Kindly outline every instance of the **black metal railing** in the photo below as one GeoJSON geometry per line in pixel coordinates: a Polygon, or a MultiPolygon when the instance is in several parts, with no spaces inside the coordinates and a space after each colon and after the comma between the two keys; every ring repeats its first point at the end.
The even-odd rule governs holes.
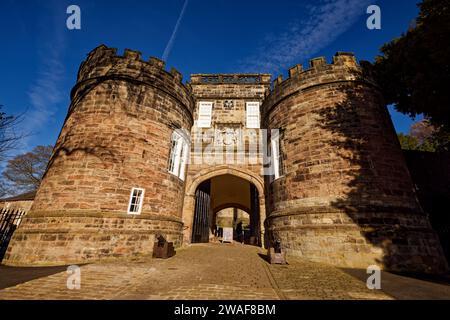
{"type": "Polygon", "coordinates": [[[14,232],[19,226],[23,218],[26,213],[26,211],[22,209],[12,209],[4,208],[0,210],[0,262],[1,262],[5,254],[9,244],[11,238],[14,232]]]}

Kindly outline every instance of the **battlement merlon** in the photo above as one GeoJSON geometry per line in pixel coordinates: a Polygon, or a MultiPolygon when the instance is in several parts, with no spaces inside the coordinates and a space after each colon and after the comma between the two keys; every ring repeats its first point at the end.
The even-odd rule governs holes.
{"type": "Polygon", "coordinates": [[[307,77],[312,74],[318,73],[324,70],[330,71],[334,68],[343,68],[352,69],[358,71],[360,68],[355,57],[353,53],[349,52],[337,52],[334,56],[331,64],[328,64],[325,57],[320,57],[314,58],[309,60],[309,69],[304,69],[302,64],[298,64],[290,68],[288,74],[288,79],[284,80],[283,79],[282,75],[279,76],[274,80],[273,85],[274,88],[281,84],[284,81],[286,81],[292,78],[303,77],[303,78],[307,77]]]}
{"type": "MultiPolygon", "coordinates": [[[[136,63],[140,68],[140,72],[159,71],[163,71],[171,75],[176,79],[181,81],[182,77],[180,72],[173,67],[168,73],[165,69],[165,61],[155,57],[150,57],[148,61],[143,61],[141,52],[139,51],[129,49],[125,49],[122,56],[118,55],[116,48],[109,48],[104,45],[100,45],[89,53],[86,60],[81,63],[78,74],[78,81],[82,81],[93,76],[97,73],[101,74],[111,70],[116,70],[111,68],[105,69],[107,67],[112,67],[116,64],[136,63]]],[[[131,69],[137,69],[135,67],[131,69]]]]}
{"type": "Polygon", "coordinates": [[[169,71],[165,70],[165,62],[158,58],[154,57],[150,57],[148,61],[143,61],[141,52],[129,49],[125,49],[122,56],[117,54],[117,49],[108,47],[104,45],[100,45],[89,53],[86,60],[81,65],[78,72],[77,82],[71,93],[72,100],[76,99],[79,94],[89,88],[101,82],[109,79],[127,81],[137,84],[152,86],[161,90],[178,100],[192,113],[193,103],[190,86],[186,85],[182,83],[182,74],[174,68],[169,71]]]}
{"type": "Polygon", "coordinates": [[[138,69],[142,73],[147,72],[151,73],[155,71],[162,71],[171,75],[177,81],[182,82],[182,76],[180,72],[172,66],[170,72],[165,70],[165,61],[155,57],[150,57],[148,61],[143,61],[141,51],[125,49],[122,56],[118,55],[116,48],[109,48],[104,45],[100,45],[89,53],[86,60],[81,63],[78,74],[78,82],[97,75],[103,75],[109,72],[117,71],[118,67],[134,62],[137,65],[129,70],[121,69],[124,73],[131,71],[132,76],[137,73],[132,71],[138,69]]]}
{"type": "Polygon", "coordinates": [[[283,99],[293,94],[298,91],[312,87],[331,83],[352,81],[355,82],[363,82],[369,85],[377,87],[369,72],[363,68],[364,62],[358,63],[353,53],[345,52],[337,52],[333,58],[332,63],[327,63],[326,57],[320,57],[309,60],[309,68],[305,70],[301,64],[296,65],[289,69],[288,78],[284,80],[282,74],[273,81],[271,90],[267,92],[263,107],[263,113],[267,113],[267,111],[283,99]]]}

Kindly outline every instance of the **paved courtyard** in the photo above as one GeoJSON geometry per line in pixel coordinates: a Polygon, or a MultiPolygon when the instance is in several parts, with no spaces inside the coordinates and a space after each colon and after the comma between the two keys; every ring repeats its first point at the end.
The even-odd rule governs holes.
{"type": "Polygon", "coordinates": [[[315,263],[296,258],[289,258],[289,265],[269,265],[264,258],[264,251],[260,248],[235,244],[197,244],[178,250],[175,256],[167,260],[146,258],[97,263],[81,266],[81,288],[77,290],[68,290],[67,285],[68,275],[63,267],[45,269],[0,267],[0,299],[231,299],[268,299],[273,300],[284,299],[450,299],[450,286],[384,273],[382,277],[382,290],[368,290],[365,283],[365,274],[357,270],[342,270],[325,264],[315,263]]]}

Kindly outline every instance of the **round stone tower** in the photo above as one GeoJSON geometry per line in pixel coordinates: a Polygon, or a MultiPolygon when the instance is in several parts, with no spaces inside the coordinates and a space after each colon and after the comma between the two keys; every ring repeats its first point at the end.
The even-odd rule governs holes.
{"type": "Polygon", "coordinates": [[[441,272],[447,268],[439,242],[420,206],[389,115],[377,86],[357,63],[352,54],[338,53],[331,64],[327,64],[324,58],[310,60],[310,69],[304,71],[300,65],[289,70],[289,78],[284,81],[279,77],[263,105],[263,120],[267,128],[280,130],[280,148],[283,172],[280,178],[273,181],[267,181],[268,193],[268,218],[266,223],[273,238],[280,238],[287,253],[341,266],[366,268],[374,264],[387,269],[429,272],[441,272]]]}
{"type": "Polygon", "coordinates": [[[182,84],[181,74],[173,68],[169,73],[164,70],[164,62],[154,58],[144,63],[139,52],[126,50],[123,56],[116,55],[116,50],[102,45],[92,51],[80,67],[77,82],[71,93],[71,103],[67,117],[54,149],[47,171],[37,194],[31,210],[13,236],[4,261],[7,265],[52,265],[84,262],[97,259],[152,253],[155,234],[162,234],[176,245],[180,244],[182,237],[182,227],[181,212],[184,193],[184,182],[167,171],[172,134],[175,129],[185,129],[188,135],[193,123],[192,113],[194,104],[189,89],[182,84]],[[131,192],[132,188],[144,189],[144,195],[140,214],[128,214],[131,192]]]}

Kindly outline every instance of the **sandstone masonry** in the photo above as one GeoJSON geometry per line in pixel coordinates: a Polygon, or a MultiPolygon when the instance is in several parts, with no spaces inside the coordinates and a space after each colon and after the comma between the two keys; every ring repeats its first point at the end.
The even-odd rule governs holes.
{"type": "MultiPolygon", "coordinates": [[[[311,60],[309,69],[304,70],[300,64],[290,69],[288,79],[277,78],[271,87],[269,74],[240,75],[192,75],[189,83],[183,85],[181,74],[173,68],[170,72],[164,71],[164,62],[154,58],[144,63],[139,52],[126,50],[123,56],[118,56],[115,49],[100,46],[92,51],[80,67],[77,83],[71,93],[72,101],[46,173],[30,212],[14,235],[4,261],[7,265],[52,265],[83,262],[151,253],[156,234],[163,234],[177,246],[191,242],[197,188],[208,179],[225,175],[238,177],[252,184],[257,192],[262,234],[267,246],[271,239],[280,238],[288,254],[340,266],[361,267],[377,264],[387,269],[438,273],[448,269],[437,237],[419,205],[392,123],[377,86],[358,64],[352,54],[338,53],[328,65],[323,57],[311,60]],[[200,102],[212,104],[211,128],[223,135],[210,137],[213,142],[236,141],[238,133],[245,150],[254,131],[259,140],[262,132],[248,130],[247,109],[251,101],[260,107],[261,129],[279,129],[280,177],[263,175],[262,150],[257,153],[258,163],[210,164],[194,160],[205,151],[190,147],[190,159],[184,174],[174,175],[167,168],[173,165],[174,131],[183,130],[191,142],[204,139],[206,129],[198,124],[200,102]],[[126,214],[130,201],[130,192],[135,186],[145,190],[140,214],[126,214]]],[[[237,147],[228,153],[240,153],[237,147]]]]}

